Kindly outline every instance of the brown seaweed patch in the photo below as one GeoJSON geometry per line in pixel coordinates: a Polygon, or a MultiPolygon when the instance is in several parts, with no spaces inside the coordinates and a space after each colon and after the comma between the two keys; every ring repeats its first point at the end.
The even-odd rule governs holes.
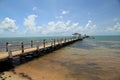
{"type": "Polygon", "coordinates": [[[32,80],[32,78],[24,73],[19,73],[19,75],[23,77],[29,79],[27,80],[32,80]]]}
{"type": "MultiPolygon", "coordinates": [[[[94,72],[94,70],[97,71],[101,70],[102,68],[98,65],[94,63],[89,63],[83,64],[71,63],[73,62],[69,63],[71,62],[67,63],[69,62],[64,63],[66,62],[62,63],[62,66],[67,67],[65,68],[69,70],[69,77],[71,77],[75,78],[79,80],[81,77],[85,77],[90,78],[86,80],[101,80],[100,75],[99,77],[98,73],[94,72]]],[[[68,76],[67,74],[66,76],[68,76]]]]}

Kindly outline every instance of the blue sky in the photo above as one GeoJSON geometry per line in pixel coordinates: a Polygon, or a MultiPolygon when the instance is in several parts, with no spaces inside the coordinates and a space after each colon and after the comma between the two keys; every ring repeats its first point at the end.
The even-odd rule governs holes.
{"type": "Polygon", "coordinates": [[[47,36],[66,35],[70,35],[75,32],[78,32],[82,34],[99,35],[120,35],[120,0],[18,0],[0,0],[0,37],[15,36],[47,36]]]}

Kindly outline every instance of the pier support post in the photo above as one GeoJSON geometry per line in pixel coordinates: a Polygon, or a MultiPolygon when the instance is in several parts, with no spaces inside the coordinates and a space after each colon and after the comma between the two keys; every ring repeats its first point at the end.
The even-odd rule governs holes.
{"type": "Polygon", "coordinates": [[[8,52],[8,42],[6,42],[6,52],[8,52]]]}
{"type": "Polygon", "coordinates": [[[39,41],[37,41],[37,51],[39,51],[39,41]]]}
{"type": "Polygon", "coordinates": [[[21,42],[21,52],[24,53],[24,44],[25,43],[21,42]]]}
{"type": "Polygon", "coordinates": [[[33,46],[33,40],[31,40],[31,49],[33,46]]]}
{"type": "Polygon", "coordinates": [[[43,47],[45,50],[45,42],[46,40],[44,38],[43,43],[43,47]]]}
{"type": "Polygon", "coordinates": [[[24,57],[23,58],[24,48],[24,44],[25,43],[21,42],[21,52],[22,54],[20,56],[20,62],[22,62],[22,60],[24,57]]]}
{"type": "Polygon", "coordinates": [[[12,58],[12,52],[10,48],[11,44],[8,44],[8,57],[11,58],[12,58]]]}
{"type": "Polygon", "coordinates": [[[11,66],[13,63],[13,59],[12,52],[10,48],[11,44],[8,44],[8,60],[11,66]]]}

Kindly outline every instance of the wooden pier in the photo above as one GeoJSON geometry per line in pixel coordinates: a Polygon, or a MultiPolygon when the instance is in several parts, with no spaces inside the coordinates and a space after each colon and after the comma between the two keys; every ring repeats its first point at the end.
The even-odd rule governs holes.
{"type": "Polygon", "coordinates": [[[44,40],[43,39],[41,44],[40,41],[32,41],[32,39],[29,45],[30,47],[29,48],[25,48],[25,46],[24,42],[22,42],[18,45],[17,46],[19,46],[19,49],[15,50],[12,49],[13,46],[16,46],[16,45],[11,44],[7,42],[6,45],[6,51],[2,52],[0,52],[0,62],[8,61],[8,62],[12,63],[14,57],[19,56],[21,60],[21,56],[22,57],[30,53],[32,53],[33,56],[34,54],[38,56],[38,57],[42,54],[44,53],[42,52],[46,52],[50,51],[50,52],[63,47],[67,45],[71,44],[79,40],[81,40],[84,38],[77,38],[73,37],[71,38],[57,39],[53,39],[50,41],[44,40]],[[37,45],[34,45],[35,44],[37,45]]]}

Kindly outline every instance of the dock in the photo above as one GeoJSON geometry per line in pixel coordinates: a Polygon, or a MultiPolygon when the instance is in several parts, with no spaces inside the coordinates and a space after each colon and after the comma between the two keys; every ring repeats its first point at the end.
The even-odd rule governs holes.
{"type": "Polygon", "coordinates": [[[21,44],[15,45],[11,44],[7,42],[6,45],[6,51],[0,52],[0,62],[8,61],[8,62],[12,64],[13,60],[14,57],[19,56],[21,60],[22,58],[23,57],[28,54],[33,53],[30,55],[36,55],[38,57],[46,52],[50,52],[54,51],[63,47],[71,44],[75,42],[84,39],[82,38],[71,37],[71,38],[54,39],[50,40],[49,41],[44,39],[44,40],[41,41],[43,42],[37,41],[33,41],[32,39],[29,45],[31,47],[27,48],[25,47],[26,43],[25,45],[24,42],[19,43],[21,44]],[[19,47],[19,49],[14,50],[13,47],[13,45],[15,49],[15,46],[19,47]]]}

